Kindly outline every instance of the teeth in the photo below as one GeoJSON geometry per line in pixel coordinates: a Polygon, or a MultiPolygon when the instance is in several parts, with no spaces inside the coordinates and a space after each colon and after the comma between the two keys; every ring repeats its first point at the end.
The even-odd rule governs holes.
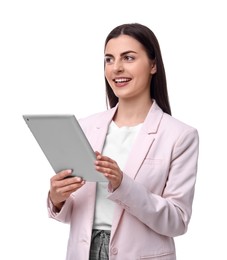
{"type": "Polygon", "coordinates": [[[115,79],[116,84],[117,83],[128,82],[130,80],[128,79],[115,79]]]}

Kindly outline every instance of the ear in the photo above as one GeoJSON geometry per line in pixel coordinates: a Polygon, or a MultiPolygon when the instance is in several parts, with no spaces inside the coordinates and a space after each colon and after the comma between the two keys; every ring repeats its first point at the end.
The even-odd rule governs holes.
{"type": "Polygon", "coordinates": [[[153,63],[151,67],[151,72],[150,70],[151,75],[153,75],[157,72],[157,68],[156,63],[153,63]]]}

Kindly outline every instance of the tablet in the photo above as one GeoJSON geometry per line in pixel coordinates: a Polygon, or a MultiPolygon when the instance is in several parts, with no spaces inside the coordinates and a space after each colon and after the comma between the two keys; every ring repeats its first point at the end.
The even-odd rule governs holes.
{"type": "Polygon", "coordinates": [[[78,121],[74,115],[22,115],[25,121],[30,130],[49,162],[56,174],[57,173],[63,170],[72,169],[72,176],[78,176],[89,182],[107,181],[107,178],[101,173],[95,170],[94,160],[96,160],[96,156],[78,121]]]}

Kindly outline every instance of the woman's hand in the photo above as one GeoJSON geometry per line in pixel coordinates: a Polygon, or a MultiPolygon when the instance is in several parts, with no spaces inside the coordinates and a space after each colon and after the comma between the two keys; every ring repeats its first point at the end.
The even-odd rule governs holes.
{"type": "Polygon", "coordinates": [[[106,156],[101,155],[99,152],[95,152],[96,154],[97,159],[95,162],[97,172],[98,171],[104,174],[104,175],[109,181],[113,189],[114,190],[115,190],[120,186],[123,177],[122,172],[117,163],[117,162],[106,156]]]}
{"type": "Polygon", "coordinates": [[[55,207],[59,210],[61,209],[65,201],[70,195],[70,194],[81,188],[85,183],[86,182],[79,177],[75,177],[71,176],[72,171],[70,170],[65,170],[60,172],[53,176],[50,180],[50,194],[49,192],[50,199],[55,207]]]}

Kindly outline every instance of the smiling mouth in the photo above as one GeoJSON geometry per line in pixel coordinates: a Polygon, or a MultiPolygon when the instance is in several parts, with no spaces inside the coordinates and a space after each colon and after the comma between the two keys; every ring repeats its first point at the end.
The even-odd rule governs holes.
{"type": "Polygon", "coordinates": [[[112,80],[116,83],[125,83],[130,81],[132,79],[128,78],[116,78],[112,80]]]}

